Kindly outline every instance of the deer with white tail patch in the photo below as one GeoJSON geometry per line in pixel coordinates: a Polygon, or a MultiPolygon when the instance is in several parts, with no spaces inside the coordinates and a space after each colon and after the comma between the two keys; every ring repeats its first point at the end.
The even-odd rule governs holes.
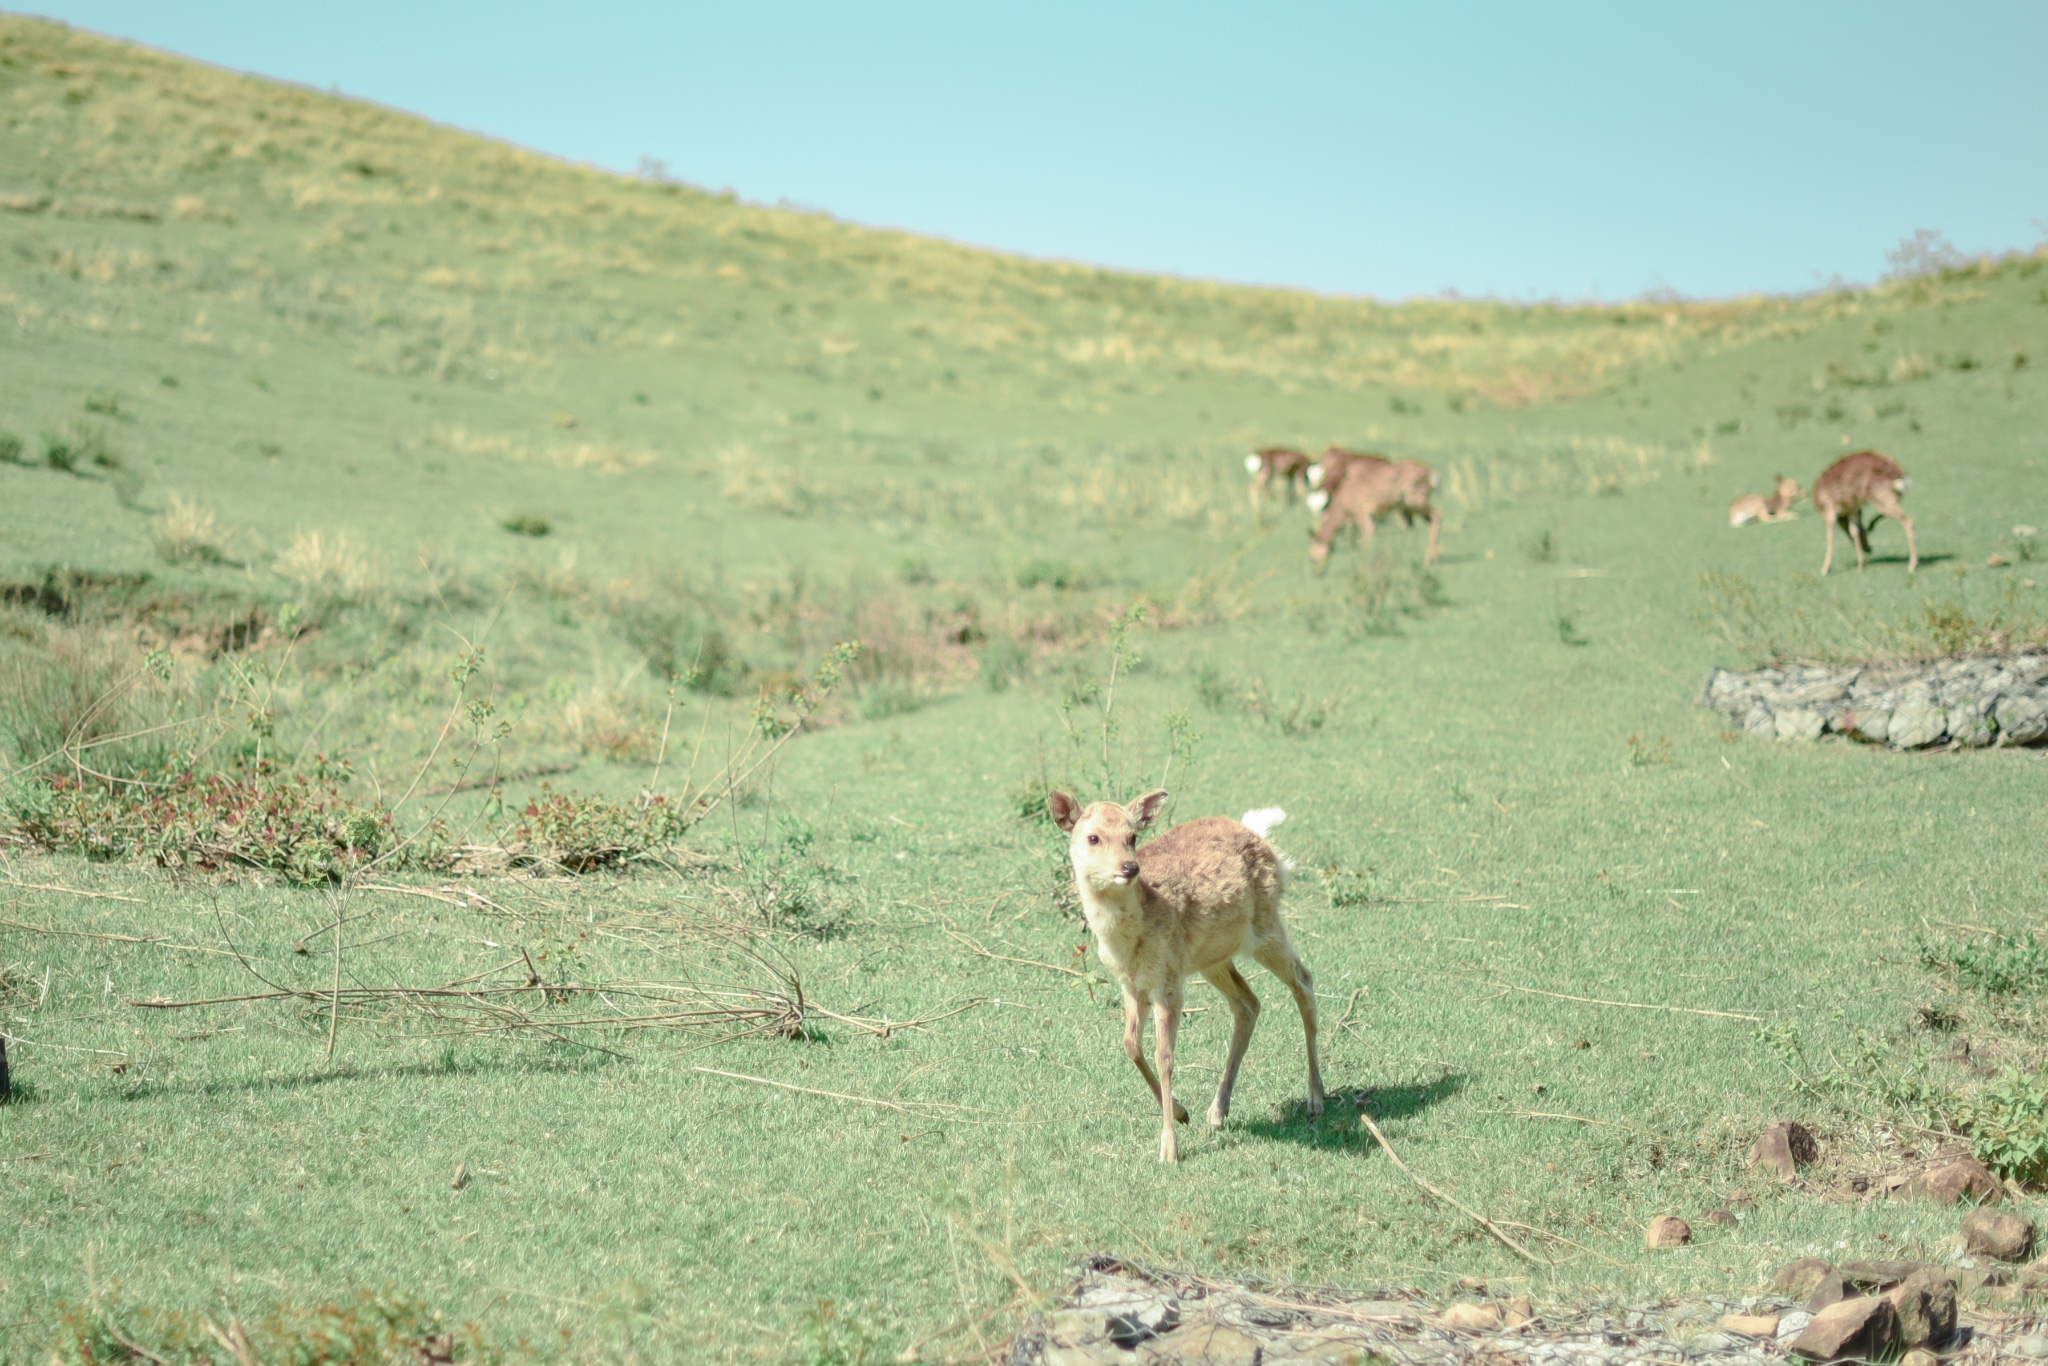
{"type": "Polygon", "coordinates": [[[1317,1056],[1317,1017],[1312,976],[1290,942],[1279,908],[1290,865],[1266,838],[1286,817],[1278,807],[1246,812],[1241,822],[1214,816],[1180,824],[1139,848],[1136,836],[1155,821],[1169,794],[1156,789],[1125,805],[1101,801],[1084,807],[1064,791],[1049,794],[1046,811],[1070,838],[1069,852],[1082,907],[1102,962],[1114,973],[1122,989],[1125,1009],[1124,1047],[1162,1109],[1161,1162],[1178,1161],[1176,1122],[1187,1122],[1187,1111],[1172,1097],[1175,1051],[1187,976],[1198,973],[1220,992],[1232,1010],[1233,1028],[1227,1061],[1207,1120],[1220,1128],[1261,1007],[1233,960],[1247,953],[1274,973],[1292,992],[1305,1030],[1309,1078],[1308,1114],[1322,1114],[1325,1096],[1317,1056]],[[1143,1026],[1148,1007],[1154,1016],[1156,1073],[1143,1054],[1143,1026]]]}

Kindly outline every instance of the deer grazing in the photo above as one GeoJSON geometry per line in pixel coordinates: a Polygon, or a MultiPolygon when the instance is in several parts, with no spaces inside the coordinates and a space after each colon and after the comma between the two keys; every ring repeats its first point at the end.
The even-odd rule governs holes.
{"type": "Polygon", "coordinates": [[[1861,511],[1867,505],[1876,516],[1889,516],[1903,528],[1909,547],[1909,573],[1917,572],[1917,550],[1912,519],[1904,511],[1899,498],[1910,486],[1911,480],[1894,460],[1872,449],[1847,454],[1828,467],[1817,479],[1812,498],[1827,527],[1827,545],[1822,574],[1826,575],[1831,567],[1836,525],[1842,525],[1856,549],[1859,570],[1864,567],[1869,547],[1869,528],[1861,511]]]}
{"type": "Polygon", "coordinates": [[[1415,461],[1392,461],[1375,454],[1348,452],[1332,446],[1308,475],[1316,491],[1309,498],[1310,507],[1322,515],[1311,534],[1310,557],[1317,573],[1322,573],[1333,542],[1346,525],[1357,525],[1363,547],[1369,547],[1376,519],[1397,510],[1411,528],[1417,517],[1426,517],[1430,527],[1426,563],[1437,561],[1440,514],[1430,501],[1437,484],[1436,474],[1428,465],[1415,461]]]}
{"type": "Polygon", "coordinates": [[[1177,1035],[1182,1016],[1185,978],[1199,972],[1221,993],[1231,1009],[1233,1027],[1228,1056],[1207,1122],[1220,1128],[1229,1111],[1233,1088],[1260,1010],[1260,1003],[1232,960],[1248,953],[1288,985],[1301,1016],[1307,1041],[1310,1116],[1324,1111],[1324,1093],[1317,1055],[1317,1017],[1312,976],[1292,946],[1278,910],[1288,865],[1265,838],[1286,816],[1278,807],[1247,812],[1241,822],[1213,816],[1179,824],[1138,849],[1137,834],[1154,823],[1169,794],[1154,789],[1126,805],[1100,801],[1083,808],[1066,792],[1049,793],[1045,809],[1070,837],[1069,852],[1080,900],[1100,958],[1121,985],[1125,1011],[1124,1047],[1162,1109],[1161,1162],[1178,1161],[1177,1123],[1189,1118],[1172,1093],[1177,1035]],[[1142,1052],[1144,1016],[1149,1006],[1154,1016],[1156,1074],[1142,1052]]]}
{"type": "Polygon", "coordinates": [[[1766,523],[1792,519],[1791,505],[1803,492],[1796,481],[1781,475],[1776,475],[1774,494],[1767,500],[1760,495],[1746,494],[1735,499],[1729,509],[1729,523],[1731,527],[1740,526],[1751,521],[1766,523]]]}
{"type": "Polygon", "coordinates": [[[1277,479],[1286,493],[1306,496],[1309,488],[1310,459],[1305,453],[1288,448],[1270,447],[1255,451],[1246,457],[1245,468],[1254,481],[1253,498],[1255,504],[1267,488],[1277,479]]]}

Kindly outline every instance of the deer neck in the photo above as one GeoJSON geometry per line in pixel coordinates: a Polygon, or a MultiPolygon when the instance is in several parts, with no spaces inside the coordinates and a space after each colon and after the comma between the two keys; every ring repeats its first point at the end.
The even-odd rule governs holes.
{"type": "Polygon", "coordinates": [[[1097,890],[1077,879],[1083,913],[1096,941],[1098,956],[1114,970],[1123,971],[1130,962],[1145,919],[1143,911],[1145,892],[1142,883],[1136,879],[1123,886],[1097,890]]]}

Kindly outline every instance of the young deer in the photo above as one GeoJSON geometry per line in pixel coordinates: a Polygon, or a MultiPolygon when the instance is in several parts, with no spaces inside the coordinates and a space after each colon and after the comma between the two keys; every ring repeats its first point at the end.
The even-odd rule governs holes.
{"type": "Polygon", "coordinates": [[[1248,455],[1245,461],[1246,472],[1254,479],[1253,499],[1255,503],[1274,480],[1279,480],[1284,491],[1306,495],[1310,484],[1310,459],[1305,453],[1288,448],[1263,448],[1248,455]]]}
{"type": "Polygon", "coordinates": [[[1768,500],[1759,495],[1747,494],[1738,497],[1731,505],[1729,511],[1730,527],[1742,525],[1752,520],[1765,523],[1792,519],[1791,505],[1803,492],[1796,481],[1781,475],[1776,475],[1774,495],[1768,500]]]}
{"type": "Polygon", "coordinates": [[[1176,1045],[1186,976],[1200,972],[1223,996],[1232,1011],[1233,1030],[1226,1063],[1207,1121],[1220,1128],[1229,1111],[1232,1091],[1261,1006],[1232,959],[1247,952],[1289,986],[1303,1022],[1307,1042],[1310,1115],[1324,1111],[1324,1093],[1316,1050],[1317,1018],[1312,977],[1291,944],[1278,910],[1287,868],[1264,835],[1286,818],[1278,808],[1247,812],[1242,822],[1212,816],[1177,825],[1139,849],[1136,834],[1152,825],[1169,794],[1155,789],[1124,806],[1102,801],[1083,808],[1066,792],[1049,793],[1046,810],[1070,837],[1069,851],[1080,899],[1101,960],[1118,977],[1125,1005],[1124,1048],[1162,1108],[1161,1162],[1178,1159],[1176,1124],[1189,1118],[1172,1093],[1176,1045]],[[1142,1046],[1144,1014],[1149,1004],[1154,1016],[1157,1072],[1146,1062],[1142,1046]]]}
{"type": "Polygon", "coordinates": [[[1425,559],[1428,564],[1437,561],[1440,514],[1429,501],[1438,481],[1431,467],[1418,461],[1391,461],[1379,456],[1344,452],[1333,448],[1324,455],[1320,476],[1310,474],[1318,492],[1310,497],[1310,506],[1322,514],[1311,535],[1310,555],[1317,574],[1322,573],[1333,542],[1347,524],[1357,525],[1363,547],[1369,547],[1376,518],[1397,510],[1411,528],[1419,515],[1428,519],[1430,531],[1425,559]]]}
{"type": "Polygon", "coordinates": [[[1868,530],[1861,511],[1866,503],[1877,516],[1889,516],[1904,529],[1909,549],[1909,573],[1917,572],[1917,552],[1913,521],[1904,511],[1898,499],[1910,486],[1910,480],[1895,460],[1871,449],[1847,454],[1828,467],[1817,479],[1813,492],[1814,503],[1827,526],[1827,546],[1822,573],[1826,575],[1831,567],[1836,525],[1843,525],[1856,549],[1859,571],[1864,566],[1869,547],[1868,530]]]}

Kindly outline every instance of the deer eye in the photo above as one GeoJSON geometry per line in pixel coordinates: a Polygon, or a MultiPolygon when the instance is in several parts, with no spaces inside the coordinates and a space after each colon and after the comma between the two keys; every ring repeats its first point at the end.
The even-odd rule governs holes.
{"type": "Polygon", "coordinates": [[[1100,843],[1100,837],[1091,833],[1088,837],[1088,843],[1092,845],[1096,845],[1100,843]]]}

